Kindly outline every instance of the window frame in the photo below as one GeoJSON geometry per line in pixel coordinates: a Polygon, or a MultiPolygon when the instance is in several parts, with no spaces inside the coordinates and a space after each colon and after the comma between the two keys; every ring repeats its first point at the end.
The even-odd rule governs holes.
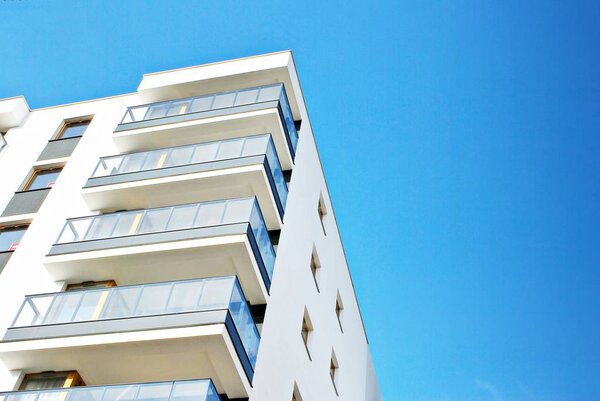
{"type": "Polygon", "coordinates": [[[302,319],[301,326],[300,334],[301,334],[302,341],[306,349],[309,360],[312,361],[310,350],[310,344],[312,341],[313,336],[314,328],[312,321],[308,312],[307,308],[305,306],[302,319]]]}
{"type": "Polygon", "coordinates": [[[87,127],[81,135],[64,137],[63,136],[67,129],[71,126],[87,125],[89,127],[92,121],[93,116],[83,116],[85,117],[80,117],[69,119],[63,120],[57,131],[52,138],[51,141],[67,140],[68,139],[81,138],[84,134],[87,129],[87,127]]]}
{"type": "Polygon", "coordinates": [[[63,383],[62,387],[55,387],[58,388],[69,388],[82,386],[86,386],[86,385],[80,374],[74,370],[72,371],[63,371],[53,372],[55,371],[45,372],[31,373],[25,374],[19,386],[19,391],[31,391],[35,389],[26,390],[25,388],[28,383],[33,379],[34,380],[37,378],[45,378],[58,377],[65,376],[65,380],[63,383]]]}
{"type": "Polygon", "coordinates": [[[327,235],[327,231],[325,226],[325,222],[327,218],[328,212],[327,205],[326,207],[323,194],[322,191],[319,195],[319,198],[317,208],[317,212],[322,229],[325,236],[327,235]]]}
{"type": "Polygon", "coordinates": [[[33,168],[30,172],[21,188],[19,192],[24,192],[35,191],[40,190],[51,189],[55,183],[63,169],[64,166],[42,166],[33,168]],[[30,188],[33,183],[35,179],[40,173],[49,172],[56,171],[54,170],[59,170],[59,172],[55,180],[56,181],[51,182],[52,185],[46,187],[31,189],[30,188]]]}
{"type": "Polygon", "coordinates": [[[16,231],[22,229],[23,229],[23,233],[17,242],[13,242],[9,248],[5,250],[0,249],[0,254],[5,253],[13,252],[16,251],[22,239],[26,232],[29,227],[29,224],[19,224],[19,225],[0,227],[0,234],[5,231],[16,231]]]}

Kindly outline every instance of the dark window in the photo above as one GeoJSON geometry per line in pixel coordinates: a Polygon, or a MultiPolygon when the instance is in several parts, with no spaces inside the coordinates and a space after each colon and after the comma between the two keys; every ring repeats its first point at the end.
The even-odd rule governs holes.
{"type": "Polygon", "coordinates": [[[32,374],[27,374],[24,378],[19,390],[38,390],[58,388],[64,388],[81,386],[85,386],[85,384],[78,373],[75,371],[68,371],[64,372],[47,372],[32,374]]]}
{"type": "Polygon", "coordinates": [[[17,247],[27,228],[27,226],[20,226],[16,227],[9,227],[0,229],[0,252],[14,251],[17,247]]]}

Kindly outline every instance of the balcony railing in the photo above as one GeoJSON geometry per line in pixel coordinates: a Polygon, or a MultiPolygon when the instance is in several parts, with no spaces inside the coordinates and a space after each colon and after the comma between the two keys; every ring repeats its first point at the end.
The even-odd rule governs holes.
{"type": "Polygon", "coordinates": [[[275,253],[261,212],[256,199],[252,197],[181,205],[166,207],[114,213],[78,218],[68,219],[59,236],[56,244],[74,243],[88,241],[148,234],[243,223],[249,223],[261,258],[268,277],[272,278],[275,260],[275,253]]]}
{"type": "Polygon", "coordinates": [[[0,154],[2,151],[7,145],[6,141],[3,134],[1,132],[0,135],[0,154]]]}
{"type": "Polygon", "coordinates": [[[69,323],[134,318],[161,315],[220,310],[228,310],[247,357],[254,368],[260,340],[258,332],[243,293],[235,276],[230,276],[150,284],[107,288],[27,296],[24,301],[11,327],[24,327],[65,324],[69,323]]]}
{"type": "Polygon", "coordinates": [[[92,176],[94,178],[119,175],[188,165],[210,163],[214,162],[260,155],[266,155],[270,172],[276,189],[278,199],[283,209],[287,199],[288,190],[278,158],[270,134],[249,137],[168,148],[101,158],[92,176]]]}
{"type": "Polygon", "coordinates": [[[293,117],[284,86],[282,83],[245,89],[228,92],[224,92],[155,103],[129,107],[120,124],[127,124],[158,119],[167,117],[227,109],[231,109],[236,107],[278,101],[281,115],[287,134],[292,154],[294,154],[297,146],[298,136],[293,117]]]}
{"type": "Polygon", "coordinates": [[[37,390],[6,392],[0,393],[0,401],[221,401],[211,379],[195,380],[118,385],[102,386],[88,386],[37,390]]]}

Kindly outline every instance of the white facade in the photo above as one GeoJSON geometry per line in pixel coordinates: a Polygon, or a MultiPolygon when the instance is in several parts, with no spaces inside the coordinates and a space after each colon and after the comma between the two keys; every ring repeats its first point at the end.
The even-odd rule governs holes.
{"type": "MultiPolygon", "coordinates": [[[[0,153],[0,229],[29,225],[21,239],[0,252],[0,339],[0,391],[18,391],[25,374],[47,371],[77,371],[88,386],[211,378],[222,399],[277,400],[381,400],[367,340],[291,52],[279,53],[145,75],[135,93],[29,111],[23,98],[0,100],[0,123],[7,145],[0,153]],[[83,308],[87,301],[81,293],[77,306],[61,306],[61,318],[50,316],[59,303],[57,295],[32,299],[43,319],[30,320],[27,304],[14,321],[27,295],[64,292],[69,284],[113,279],[119,287],[220,277],[235,275],[261,333],[257,356],[252,363],[251,338],[235,320],[237,309],[228,309],[236,329],[220,317],[225,304],[211,308],[200,301],[188,310],[170,308],[178,287],[172,286],[162,311],[152,309],[153,302],[163,302],[156,294],[144,301],[140,294],[136,303],[151,306],[111,320],[106,308],[116,297],[114,290],[99,289],[87,313],[83,308]],[[28,191],[26,182],[33,169],[63,168],[51,187],[28,191]],[[222,199],[255,198],[265,224],[244,219],[243,202],[222,204],[222,199]],[[91,120],[80,139],[56,138],[66,121],[91,120]],[[135,168],[122,169],[123,159],[105,157],[133,152],[127,161],[145,160],[135,168]],[[265,158],[262,146],[272,146],[284,174],[280,176],[272,159],[265,158]],[[175,213],[188,213],[180,205],[201,203],[176,227],[175,213]],[[280,88],[282,83],[290,106],[268,97],[280,88]],[[187,102],[138,108],[134,106],[192,97],[187,102]],[[271,134],[266,140],[256,139],[257,151],[251,151],[248,136],[271,134]],[[277,190],[277,177],[287,180],[287,201],[283,200],[285,189],[277,190]],[[197,155],[210,149],[220,149],[210,159],[196,159],[197,155]],[[259,231],[261,224],[269,231],[272,248],[259,231]],[[235,97],[203,96],[237,90],[235,97]],[[95,220],[66,220],[103,214],[109,216],[95,220]],[[243,140],[239,153],[226,153],[226,146],[236,147],[243,140]],[[307,345],[303,336],[303,318],[309,325],[307,345]],[[285,121],[285,110],[292,113],[295,125],[285,121]],[[333,381],[330,372],[332,358],[336,367],[333,381]],[[266,87],[257,93],[240,89],[266,87]],[[274,265],[270,262],[271,248],[275,251],[274,265]],[[175,151],[189,159],[178,161],[175,151]],[[261,305],[267,305],[261,324],[261,305]],[[96,170],[101,157],[106,166],[96,170]],[[125,231],[115,235],[126,220],[125,231]],[[110,233],[101,229],[111,223],[110,233]],[[297,128],[297,146],[292,137],[297,128]],[[317,262],[316,275],[310,265],[317,262]],[[105,167],[118,162],[120,167],[105,167]]],[[[203,283],[199,297],[224,295],[211,293],[203,283]]]]}

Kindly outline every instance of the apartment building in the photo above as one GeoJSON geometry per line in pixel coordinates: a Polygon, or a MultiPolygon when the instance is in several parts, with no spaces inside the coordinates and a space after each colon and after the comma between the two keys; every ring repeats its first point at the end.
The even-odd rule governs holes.
{"type": "Polygon", "coordinates": [[[23,96],[0,100],[0,294],[0,401],[194,401],[237,400],[266,401],[381,400],[367,340],[291,51],[246,58],[144,75],[135,93],[31,110],[23,96]]]}

